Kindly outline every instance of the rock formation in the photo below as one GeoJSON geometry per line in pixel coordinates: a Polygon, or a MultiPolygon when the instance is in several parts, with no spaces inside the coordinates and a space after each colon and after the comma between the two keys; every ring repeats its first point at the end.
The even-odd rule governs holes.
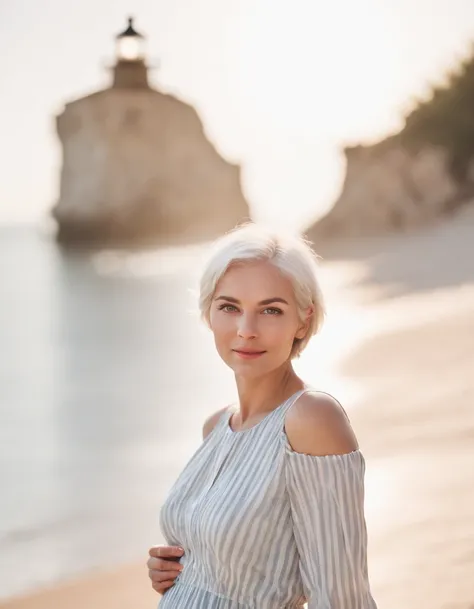
{"type": "MultiPolygon", "coordinates": [[[[212,238],[249,217],[249,210],[240,187],[240,168],[223,160],[205,135],[201,121],[193,108],[175,97],[153,89],[148,85],[147,72],[143,56],[118,56],[112,87],[67,104],[63,113],[57,117],[57,129],[63,152],[59,200],[52,213],[58,224],[58,239],[63,242],[132,243],[143,241],[190,241],[212,238]]],[[[130,23],[129,28],[116,38],[131,44],[140,36],[130,23]]]]}
{"type": "Polygon", "coordinates": [[[465,61],[446,87],[433,89],[431,98],[420,104],[406,117],[404,127],[399,133],[371,146],[346,147],[346,174],[341,194],[328,214],[306,231],[308,238],[316,243],[329,238],[352,236],[365,236],[408,229],[426,224],[443,215],[454,211],[472,199],[474,192],[474,54],[465,61]]]}

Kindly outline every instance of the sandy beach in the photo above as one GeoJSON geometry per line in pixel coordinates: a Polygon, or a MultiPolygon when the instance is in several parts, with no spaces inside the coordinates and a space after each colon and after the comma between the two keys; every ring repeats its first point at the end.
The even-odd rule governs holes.
{"type": "MultiPolygon", "coordinates": [[[[370,240],[363,243],[336,244],[322,252],[325,259],[325,274],[342,263],[353,270],[344,284],[334,288],[329,305],[349,299],[360,316],[355,315],[349,323],[362,328],[348,350],[337,360],[335,372],[348,389],[350,416],[367,461],[366,512],[369,535],[369,565],[373,593],[380,609],[474,609],[474,214],[471,207],[455,218],[419,232],[370,240]]],[[[1,609],[123,609],[148,609],[156,606],[160,597],[152,590],[147,577],[145,546],[142,560],[108,571],[96,569],[92,575],[1,603],[1,609]]],[[[331,332],[344,331],[332,326],[331,332]]],[[[26,556],[24,568],[29,569],[26,556]]]]}

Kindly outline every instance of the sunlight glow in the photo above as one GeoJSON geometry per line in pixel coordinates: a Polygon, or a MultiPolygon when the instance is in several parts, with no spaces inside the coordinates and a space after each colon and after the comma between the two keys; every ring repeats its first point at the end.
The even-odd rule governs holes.
{"type": "Polygon", "coordinates": [[[390,86],[399,76],[395,72],[400,70],[395,51],[393,27],[384,4],[375,0],[366,0],[356,3],[339,0],[321,6],[311,0],[300,1],[291,6],[282,0],[265,0],[255,4],[251,14],[244,14],[243,32],[237,52],[239,60],[237,65],[241,108],[246,112],[258,118],[259,123],[296,134],[310,132],[320,138],[330,140],[369,137],[394,126],[395,122],[385,112],[390,105],[390,86]]]}

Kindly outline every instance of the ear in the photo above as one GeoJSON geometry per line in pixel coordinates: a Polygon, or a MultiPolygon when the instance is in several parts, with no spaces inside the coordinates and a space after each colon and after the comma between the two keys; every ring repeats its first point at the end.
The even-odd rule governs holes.
{"type": "Polygon", "coordinates": [[[298,328],[294,338],[301,339],[305,337],[309,327],[311,319],[314,313],[314,306],[309,306],[305,311],[305,319],[298,328]]]}

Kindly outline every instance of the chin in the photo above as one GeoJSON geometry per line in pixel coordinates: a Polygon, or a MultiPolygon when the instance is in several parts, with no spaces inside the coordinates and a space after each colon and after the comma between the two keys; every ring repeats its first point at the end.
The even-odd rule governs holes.
{"type": "Polygon", "coordinates": [[[238,361],[232,359],[225,362],[233,371],[237,376],[241,377],[254,378],[264,376],[274,371],[282,366],[283,362],[277,361],[278,362],[267,361],[265,362],[260,360],[238,361]]]}
{"type": "Polygon", "coordinates": [[[223,359],[227,366],[240,376],[250,376],[261,375],[263,371],[268,367],[266,366],[262,366],[261,362],[254,360],[248,360],[236,361],[236,358],[231,356],[223,359]]]}
{"type": "Polygon", "coordinates": [[[231,366],[232,369],[236,377],[242,378],[253,379],[261,377],[267,373],[268,371],[256,366],[252,367],[248,366],[231,366]]]}

